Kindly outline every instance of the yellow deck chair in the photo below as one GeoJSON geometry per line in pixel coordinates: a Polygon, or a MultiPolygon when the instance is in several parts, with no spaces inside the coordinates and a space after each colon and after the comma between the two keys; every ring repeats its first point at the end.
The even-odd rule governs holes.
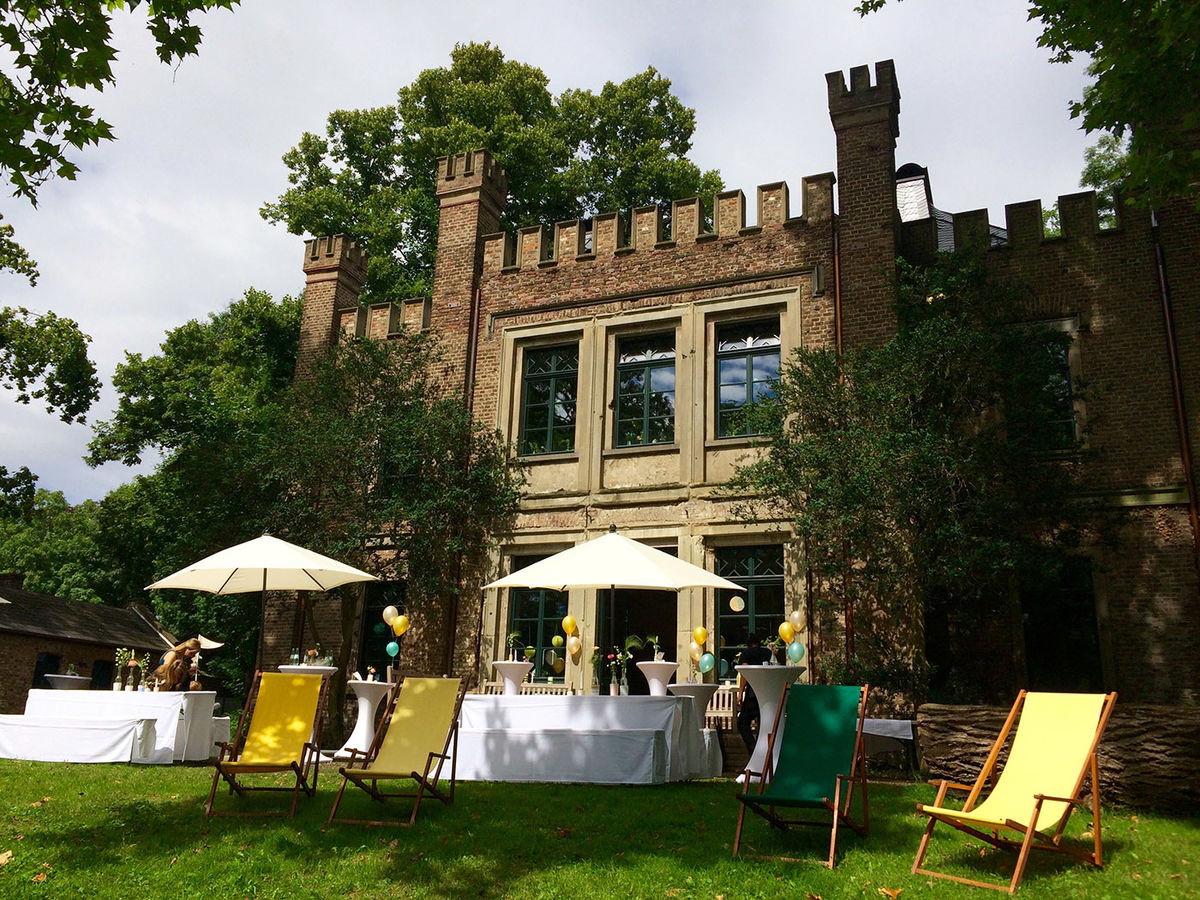
{"type": "Polygon", "coordinates": [[[917,804],[917,812],[929,817],[911,872],[1015,893],[1021,881],[1031,848],[1066,853],[1098,866],[1102,865],[1099,780],[1096,750],[1117,699],[1116,693],[1100,694],[1031,693],[1021,691],[973,786],[960,785],[941,780],[933,806],[917,804]],[[1007,887],[930,871],[921,867],[934,825],[940,821],[999,848],[1019,851],[1012,878],[1007,887]],[[1085,777],[1091,775],[1093,848],[1091,852],[1061,844],[1066,822],[1075,807],[1083,804],[1080,794],[1085,777]],[[961,811],[942,806],[948,789],[970,791],[961,811]],[[1010,754],[997,780],[997,760],[1020,713],[1020,717],[1010,754]],[[978,802],[988,782],[994,785],[984,801],[978,802]]]}
{"type": "Polygon", "coordinates": [[[371,749],[365,754],[352,753],[350,764],[339,769],[343,780],[328,819],[329,824],[335,819],[346,785],[352,782],[379,802],[391,797],[410,797],[415,799],[408,821],[347,819],[341,821],[354,824],[411,826],[415,821],[423,798],[428,794],[448,805],[454,801],[456,763],[451,761],[448,791],[438,786],[443,765],[451,755],[451,745],[456,757],[459,712],[463,698],[461,678],[406,678],[393,698],[391,709],[381,722],[371,749]],[[411,780],[416,782],[416,792],[383,792],[378,785],[378,781],[411,780]]]}
{"type": "Polygon", "coordinates": [[[242,795],[250,791],[291,791],[293,796],[289,816],[294,817],[300,790],[311,796],[316,792],[321,731],[327,680],[320,674],[259,673],[255,678],[233,742],[223,743],[217,760],[206,811],[206,816],[257,815],[281,815],[281,812],[214,812],[213,805],[219,780],[223,778],[228,782],[231,793],[242,795]],[[283,772],[294,773],[294,786],[250,786],[240,777],[250,774],[277,774],[283,772]]]}

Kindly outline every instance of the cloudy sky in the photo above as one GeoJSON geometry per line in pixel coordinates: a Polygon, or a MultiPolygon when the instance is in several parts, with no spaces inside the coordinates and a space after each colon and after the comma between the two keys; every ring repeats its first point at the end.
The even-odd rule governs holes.
{"type": "MultiPolygon", "coordinates": [[[[257,209],[287,186],[281,156],[306,131],[321,131],[330,110],[385,105],[423,69],[446,65],[455,42],[492,41],[510,58],[541,67],[555,94],[569,88],[597,89],[653,66],[672,81],[675,93],[698,113],[692,159],[752,197],[756,185],[784,179],[797,188],[802,177],[835,169],[835,146],[827,110],[825,72],[893,58],[902,97],[897,163],[918,162],[930,168],[935,204],[952,212],[984,207],[1002,225],[1004,204],[1077,191],[1083,151],[1091,141],[1067,115],[1087,79],[1083,62],[1051,66],[1021,3],[977,0],[904,0],[863,21],[852,11],[853,0],[689,0],[611,0],[587,4],[541,0],[462,0],[439,4],[409,0],[244,0],[238,9],[204,15],[202,50],[173,71],[157,62],[141,15],[115,15],[116,85],[94,100],[100,114],[113,125],[119,140],[78,155],[79,180],[46,185],[37,210],[10,198],[0,208],[42,270],[36,289],[10,274],[0,274],[0,303],[73,317],[87,334],[106,389],[90,420],[107,419],[115,404],[110,377],[127,351],[153,355],[167,330],[225,307],[252,286],[279,296],[302,289],[301,239],[263,221],[257,209]]],[[[90,426],[64,424],[37,406],[20,406],[4,391],[0,396],[0,465],[31,467],[47,490],[61,490],[72,502],[99,497],[136,473],[115,463],[91,470],[82,461],[90,426]]]]}

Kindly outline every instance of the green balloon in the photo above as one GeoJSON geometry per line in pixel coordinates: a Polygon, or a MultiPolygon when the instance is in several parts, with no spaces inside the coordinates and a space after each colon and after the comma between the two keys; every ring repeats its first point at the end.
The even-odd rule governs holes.
{"type": "Polygon", "coordinates": [[[698,663],[698,668],[701,673],[706,674],[710,672],[715,668],[716,662],[714,655],[710,653],[704,653],[701,657],[698,663]]]}
{"type": "Polygon", "coordinates": [[[805,652],[803,644],[798,641],[793,641],[787,645],[787,656],[789,660],[794,663],[798,663],[803,659],[805,652]]]}
{"type": "Polygon", "coordinates": [[[392,641],[386,645],[386,651],[393,659],[398,654],[399,650],[398,642],[392,641]]]}

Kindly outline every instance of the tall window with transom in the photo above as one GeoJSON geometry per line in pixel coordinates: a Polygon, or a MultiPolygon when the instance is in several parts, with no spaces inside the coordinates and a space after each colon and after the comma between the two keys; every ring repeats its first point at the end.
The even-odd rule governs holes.
{"type": "Polygon", "coordinates": [[[621,338],[618,345],[615,446],[620,447],[673,443],[675,439],[675,351],[674,333],[621,338]]]}
{"type": "Polygon", "coordinates": [[[742,436],[756,433],[750,413],[758,403],[774,395],[774,385],[779,376],[781,339],[779,318],[719,325],[716,331],[717,349],[716,355],[717,377],[716,434],[718,438],[742,436]]]}
{"type": "Polygon", "coordinates": [[[575,448],[575,433],[578,384],[578,345],[567,345],[545,348],[528,348],[524,354],[521,424],[519,444],[521,455],[573,452],[575,448]]]}
{"type": "Polygon", "coordinates": [[[745,592],[743,610],[733,610],[729,603],[736,594],[730,590],[717,590],[717,620],[718,676],[732,678],[738,655],[747,647],[747,636],[754,634],[764,643],[774,636],[777,628],[784,618],[784,558],[782,544],[718,548],[715,553],[717,574],[742,586],[745,592]]]}

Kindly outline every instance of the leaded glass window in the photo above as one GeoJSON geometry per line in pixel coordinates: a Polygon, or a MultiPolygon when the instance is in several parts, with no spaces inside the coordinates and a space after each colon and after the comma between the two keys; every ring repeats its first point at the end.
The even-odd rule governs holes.
{"type": "Polygon", "coordinates": [[[730,610],[729,601],[736,594],[730,590],[718,590],[717,602],[718,676],[733,677],[736,656],[748,646],[747,637],[753,633],[764,643],[773,637],[780,622],[784,620],[784,561],[782,544],[718,548],[716,554],[716,573],[742,586],[745,592],[745,607],[740,611],[730,610]]]}
{"type": "Polygon", "coordinates": [[[578,379],[578,345],[567,345],[558,347],[527,349],[524,354],[523,383],[520,437],[519,444],[523,455],[568,452],[575,450],[575,433],[578,379]]]}
{"type": "Polygon", "coordinates": [[[675,440],[675,347],[673,334],[622,338],[618,345],[615,446],[619,447],[671,443],[675,440]]]}
{"type": "Polygon", "coordinates": [[[757,404],[774,396],[775,384],[779,377],[781,340],[779,318],[726,324],[717,327],[717,382],[716,437],[733,437],[756,433],[749,414],[757,404]]]}
{"type": "MultiPolygon", "coordinates": [[[[531,680],[546,682],[563,682],[565,669],[565,646],[555,644],[555,636],[565,643],[560,633],[561,622],[568,612],[568,592],[545,589],[513,588],[510,592],[510,621],[508,647],[508,655],[513,655],[514,648],[512,635],[517,634],[515,651],[519,658],[532,662],[534,667],[530,674],[531,680]]],[[[531,556],[514,558],[514,572],[544,557],[531,556]]]]}

